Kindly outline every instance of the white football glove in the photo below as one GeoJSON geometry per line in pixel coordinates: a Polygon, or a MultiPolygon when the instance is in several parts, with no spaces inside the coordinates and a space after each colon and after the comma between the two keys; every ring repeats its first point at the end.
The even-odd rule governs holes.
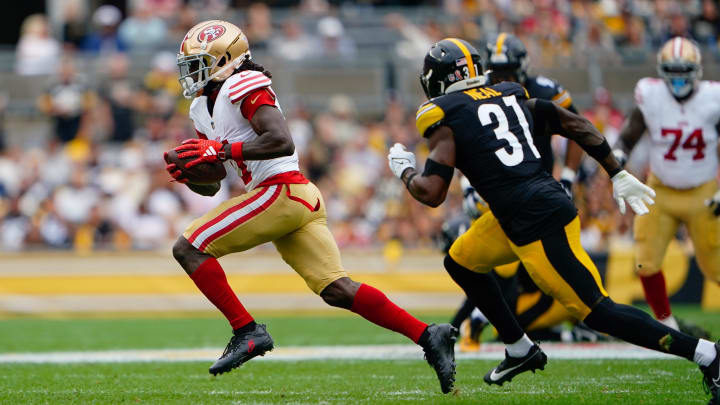
{"type": "Polygon", "coordinates": [[[415,168],[416,160],[414,153],[407,151],[404,145],[396,143],[389,149],[388,159],[390,168],[396,177],[401,178],[403,172],[409,168],[415,168]]]}
{"type": "Polygon", "coordinates": [[[625,201],[629,204],[633,211],[638,215],[648,214],[649,210],[646,205],[654,205],[655,190],[645,185],[627,171],[623,170],[611,178],[613,186],[613,195],[618,205],[621,214],[625,214],[626,210],[625,201]]]}
{"type": "Polygon", "coordinates": [[[712,198],[705,201],[706,206],[708,206],[712,211],[715,216],[720,216],[720,191],[717,191],[712,198]]]}

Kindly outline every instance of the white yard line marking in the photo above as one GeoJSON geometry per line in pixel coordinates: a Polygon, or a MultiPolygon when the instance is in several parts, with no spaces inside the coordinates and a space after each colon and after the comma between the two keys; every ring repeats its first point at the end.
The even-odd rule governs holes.
{"type": "MultiPolygon", "coordinates": [[[[165,349],[86,351],[78,351],[18,353],[0,353],[0,363],[99,363],[152,362],[215,361],[222,352],[222,348],[200,348],[198,349],[165,349]]],[[[257,359],[269,361],[323,360],[332,359],[357,360],[409,360],[419,360],[423,358],[421,349],[415,345],[394,345],[315,346],[293,346],[281,347],[257,359]]],[[[672,356],[623,343],[577,344],[546,343],[541,346],[551,359],[668,359],[672,356]]],[[[496,343],[483,344],[480,351],[472,353],[456,352],[456,358],[461,359],[499,360],[504,357],[504,346],[496,343]]]]}

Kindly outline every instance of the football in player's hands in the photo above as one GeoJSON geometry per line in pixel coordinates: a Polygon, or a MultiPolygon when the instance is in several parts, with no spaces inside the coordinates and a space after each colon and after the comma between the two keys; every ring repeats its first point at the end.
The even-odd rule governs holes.
{"type": "Polygon", "coordinates": [[[184,167],[187,163],[195,159],[194,157],[179,158],[177,152],[171,149],[170,151],[166,152],[164,156],[165,162],[169,165],[174,164],[176,168],[180,173],[174,180],[184,182],[183,180],[195,184],[213,184],[225,178],[227,174],[223,163],[219,161],[211,163],[204,162],[195,165],[189,168],[184,167]]]}

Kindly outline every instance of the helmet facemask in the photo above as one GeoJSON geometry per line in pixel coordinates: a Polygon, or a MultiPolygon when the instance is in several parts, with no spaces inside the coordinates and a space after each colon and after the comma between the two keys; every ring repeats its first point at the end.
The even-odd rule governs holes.
{"type": "Polygon", "coordinates": [[[179,81],[183,89],[183,95],[187,98],[192,96],[205,86],[210,80],[210,72],[214,66],[215,62],[215,57],[205,53],[203,54],[196,54],[190,55],[178,54],[177,61],[179,72],[179,81]]]}
{"type": "Polygon", "coordinates": [[[695,63],[684,61],[669,61],[658,64],[658,75],[663,79],[674,97],[681,99],[688,97],[692,92],[697,82],[702,77],[702,70],[701,66],[695,63]]]}
{"type": "Polygon", "coordinates": [[[190,55],[178,54],[177,62],[180,73],[179,77],[179,81],[184,90],[183,95],[187,98],[192,98],[195,93],[202,89],[212,80],[224,80],[247,59],[251,57],[250,50],[236,58],[229,63],[226,62],[226,58],[224,55],[218,62],[217,58],[207,53],[194,54],[190,55]]]}

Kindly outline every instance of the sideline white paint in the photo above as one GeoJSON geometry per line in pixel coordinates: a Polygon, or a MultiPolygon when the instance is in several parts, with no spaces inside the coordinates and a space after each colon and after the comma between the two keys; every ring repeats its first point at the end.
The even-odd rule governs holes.
{"type": "MultiPolygon", "coordinates": [[[[200,348],[198,349],[162,349],[87,351],[74,351],[19,353],[0,353],[0,363],[103,363],[156,362],[215,361],[222,352],[222,348],[200,348]]],[[[418,345],[396,345],[317,346],[294,346],[280,347],[258,359],[265,361],[290,361],[335,359],[348,360],[423,360],[423,353],[418,345]]],[[[671,359],[671,356],[624,343],[577,344],[547,343],[541,346],[551,359],[671,359]]],[[[456,352],[456,359],[461,359],[501,360],[504,356],[504,346],[496,343],[483,344],[480,351],[472,353],[456,352]]]]}

